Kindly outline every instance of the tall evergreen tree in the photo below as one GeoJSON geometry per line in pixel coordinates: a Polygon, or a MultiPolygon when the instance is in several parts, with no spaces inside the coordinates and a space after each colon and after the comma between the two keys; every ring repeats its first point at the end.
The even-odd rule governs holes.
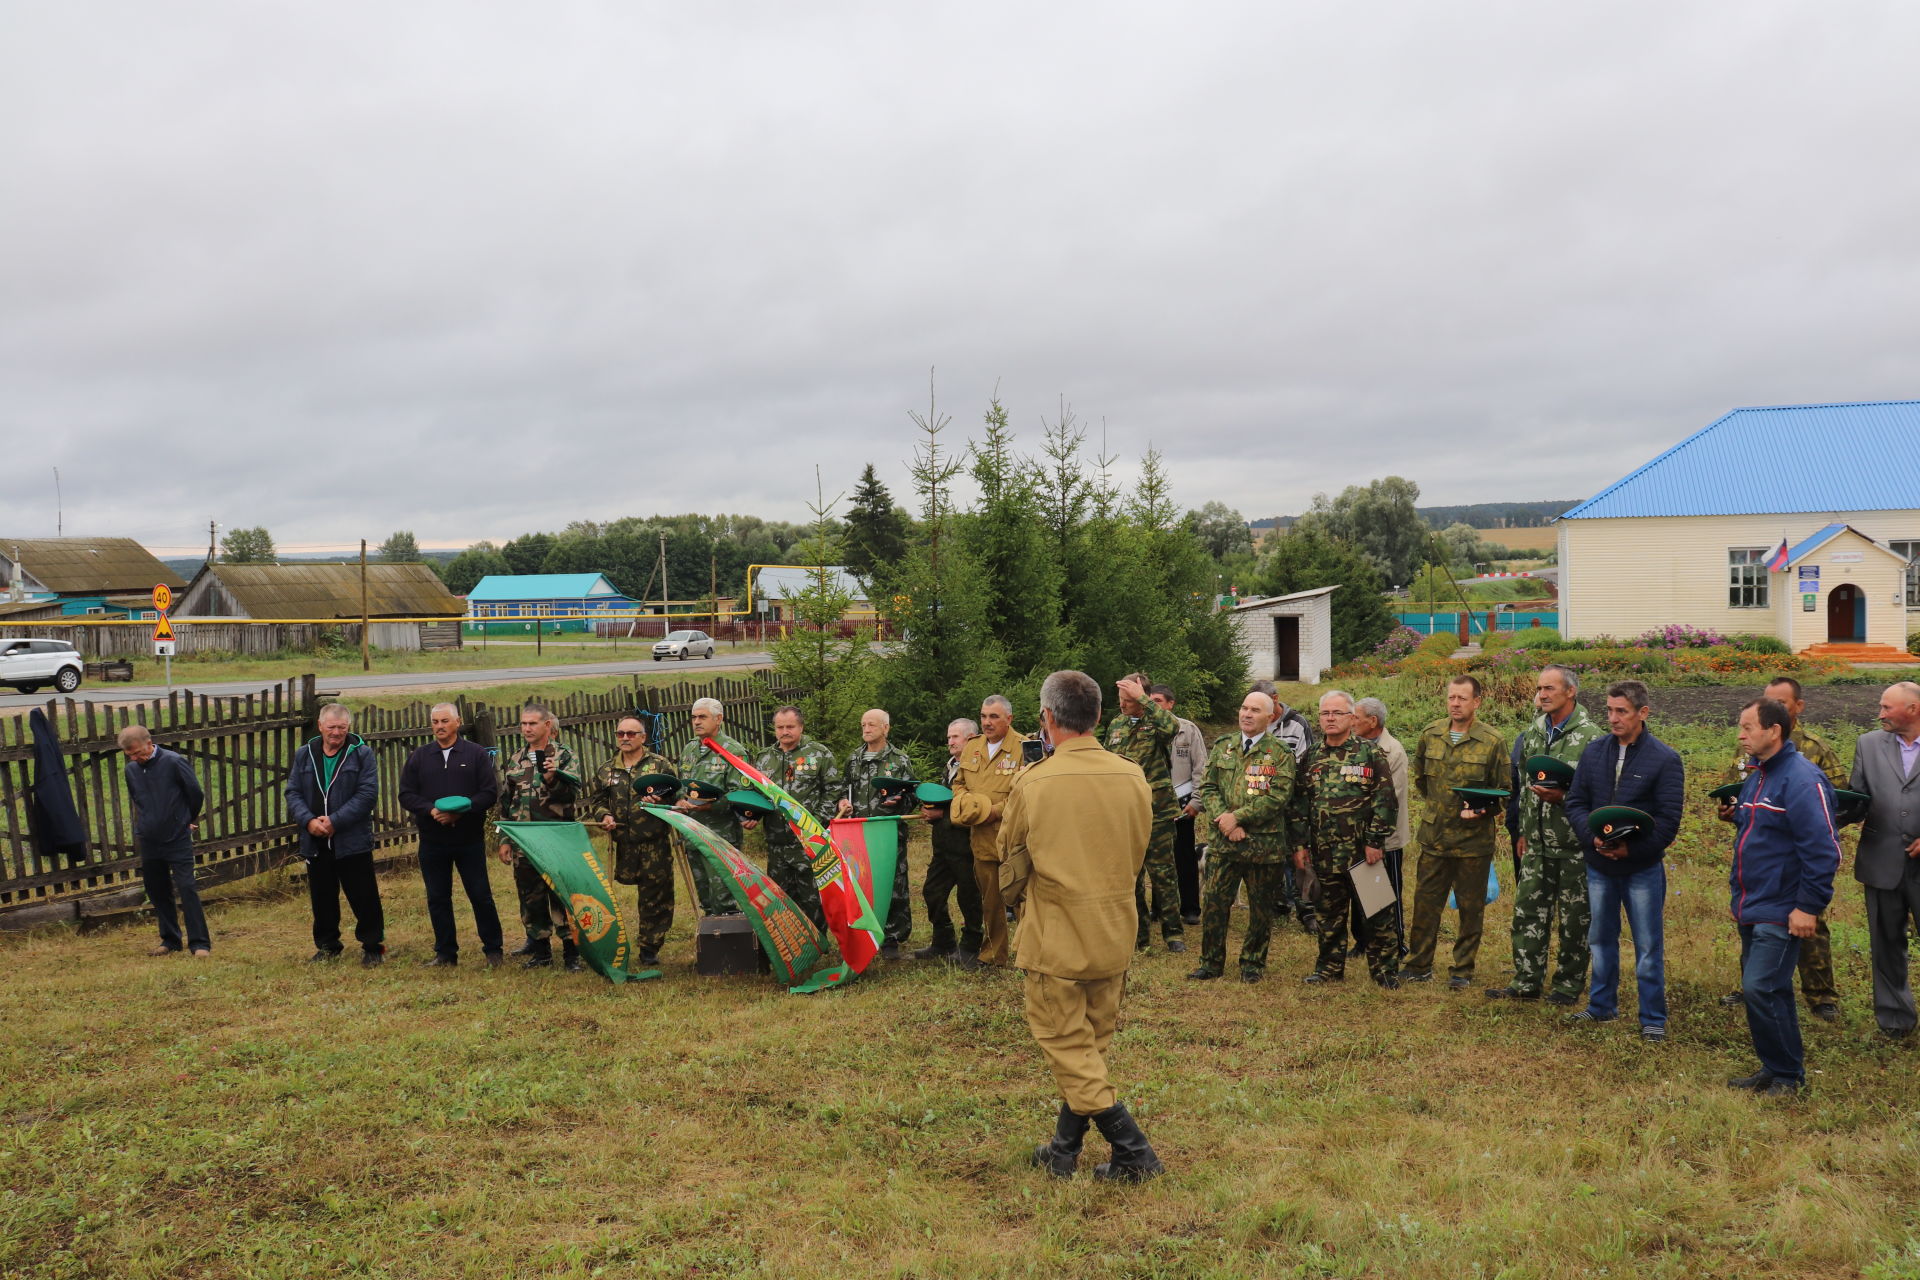
{"type": "Polygon", "coordinates": [[[850,635],[841,635],[841,623],[854,597],[840,587],[835,568],[844,551],[839,524],[831,518],[831,504],[825,500],[816,475],[817,499],[809,505],[816,518],[811,541],[819,554],[807,586],[789,600],[794,620],[784,636],[770,645],[776,687],[796,688],[809,733],[840,753],[848,750],[859,737],[859,717],[874,704],[878,672],[871,646],[872,628],[858,628],[850,635]]]}
{"type": "Polygon", "coordinates": [[[1060,616],[1061,564],[1042,518],[1035,468],[1015,453],[1007,411],[996,396],[985,413],[985,439],[971,446],[971,474],[979,489],[979,499],[959,526],[961,544],[983,574],[988,594],[987,624],[1002,646],[1010,676],[1021,678],[1043,677],[1057,667],[1061,655],[1060,616]]]}
{"type": "Polygon", "coordinates": [[[1337,664],[1368,653],[1384,639],[1396,621],[1383,596],[1383,587],[1372,557],[1359,548],[1308,526],[1269,540],[1255,585],[1260,594],[1279,595],[1339,584],[1331,599],[1333,659],[1337,664]]]}
{"type": "Polygon", "coordinates": [[[850,572],[867,582],[884,581],[906,554],[907,521],[894,505],[891,494],[877,476],[874,466],[870,463],[865,466],[852,496],[846,522],[844,563],[850,572]]]}

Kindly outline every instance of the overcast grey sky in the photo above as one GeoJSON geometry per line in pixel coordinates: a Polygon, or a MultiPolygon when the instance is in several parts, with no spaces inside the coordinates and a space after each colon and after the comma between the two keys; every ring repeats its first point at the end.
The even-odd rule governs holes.
{"type": "Polygon", "coordinates": [[[1920,6],[1876,3],[928,4],[97,3],[20,0],[0,8],[0,534],[51,534],[57,464],[69,533],[131,534],[161,548],[204,546],[206,522],[268,526],[283,546],[341,544],[406,526],[431,545],[654,511],[734,511],[801,519],[816,462],[840,490],[871,460],[900,499],[931,366],[956,440],[976,425],[995,383],[1028,445],[1063,397],[1125,457],[1159,446],[1184,506],[1219,498],[1251,517],[1304,508],[1315,492],[1399,472],[1440,502],[1584,496],[1735,405],[1920,396],[1920,97],[1912,88],[1920,6]]]}

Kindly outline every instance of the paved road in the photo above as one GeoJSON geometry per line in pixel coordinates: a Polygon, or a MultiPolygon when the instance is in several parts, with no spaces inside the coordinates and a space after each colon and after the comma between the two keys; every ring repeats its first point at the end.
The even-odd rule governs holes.
{"type": "MultiPolygon", "coordinates": [[[[601,663],[573,663],[442,672],[339,675],[320,676],[319,687],[325,691],[362,692],[373,690],[419,691],[492,685],[521,680],[553,680],[654,671],[696,678],[707,671],[734,671],[766,665],[772,660],[766,651],[752,651],[734,654],[718,654],[710,660],[652,662],[651,658],[601,663]]],[[[73,696],[100,702],[132,702],[167,696],[165,685],[126,685],[89,681],[73,696]]],[[[271,686],[275,681],[256,678],[242,681],[176,681],[175,690],[211,695],[246,695],[271,686]]],[[[0,696],[0,708],[38,706],[59,695],[49,688],[30,695],[9,692],[0,696]]],[[[297,666],[291,666],[285,679],[302,675],[297,666]]]]}

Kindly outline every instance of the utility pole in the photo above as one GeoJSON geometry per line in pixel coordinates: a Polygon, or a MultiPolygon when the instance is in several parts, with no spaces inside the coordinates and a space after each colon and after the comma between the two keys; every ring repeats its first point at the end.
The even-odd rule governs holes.
{"type": "Polygon", "coordinates": [[[664,529],[659,534],[659,553],[661,588],[662,622],[662,637],[672,630],[667,619],[669,612],[668,604],[669,596],[667,578],[667,566],[664,529]]]}
{"type": "Polygon", "coordinates": [[[54,467],[53,472],[56,488],[56,529],[57,537],[64,537],[63,520],[63,498],[58,467],[54,467]]]}
{"type": "Polygon", "coordinates": [[[209,550],[207,556],[207,562],[210,566],[215,560],[216,548],[216,521],[209,520],[209,550]]]}
{"type": "Polygon", "coordinates": [[[710,624],[717,641],[719,616],[717,590],[717,538],[710,547],[710,606],[712,613],[710,624]]]}
{"type": "Polygon", "coordinates": [[[360,576],[361,630],[361,646],[363,671],[370,671],[369,629],[367,573],[367,542],[363,538],[360,543],[360,558],[359,562],[360,576]]]}

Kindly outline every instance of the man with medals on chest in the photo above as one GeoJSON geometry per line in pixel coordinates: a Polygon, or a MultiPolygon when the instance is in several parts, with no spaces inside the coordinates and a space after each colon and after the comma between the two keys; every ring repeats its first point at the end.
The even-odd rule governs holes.
{"type": "Polygon", "coordinates": [[[1268,732],[1275,708],[1270,695],[1256,691],[1248,693],[1239,710],[1239,732],[1220,736],[1211,751],[1200,791],[1203,819],[1210,834],[1206,885],[1203,892],[1201,962],[1187,977],[1197,980],[1217,979],[1225,970],[1228,925],[1241,885],[1245,883],[1249,917],[1240,955],[1241,980],[1254,983],[1264,977],[1278,878],[1288,875],[1287,810],[1293,793],[1296,765],[1292,752],[1268,732]]]}

